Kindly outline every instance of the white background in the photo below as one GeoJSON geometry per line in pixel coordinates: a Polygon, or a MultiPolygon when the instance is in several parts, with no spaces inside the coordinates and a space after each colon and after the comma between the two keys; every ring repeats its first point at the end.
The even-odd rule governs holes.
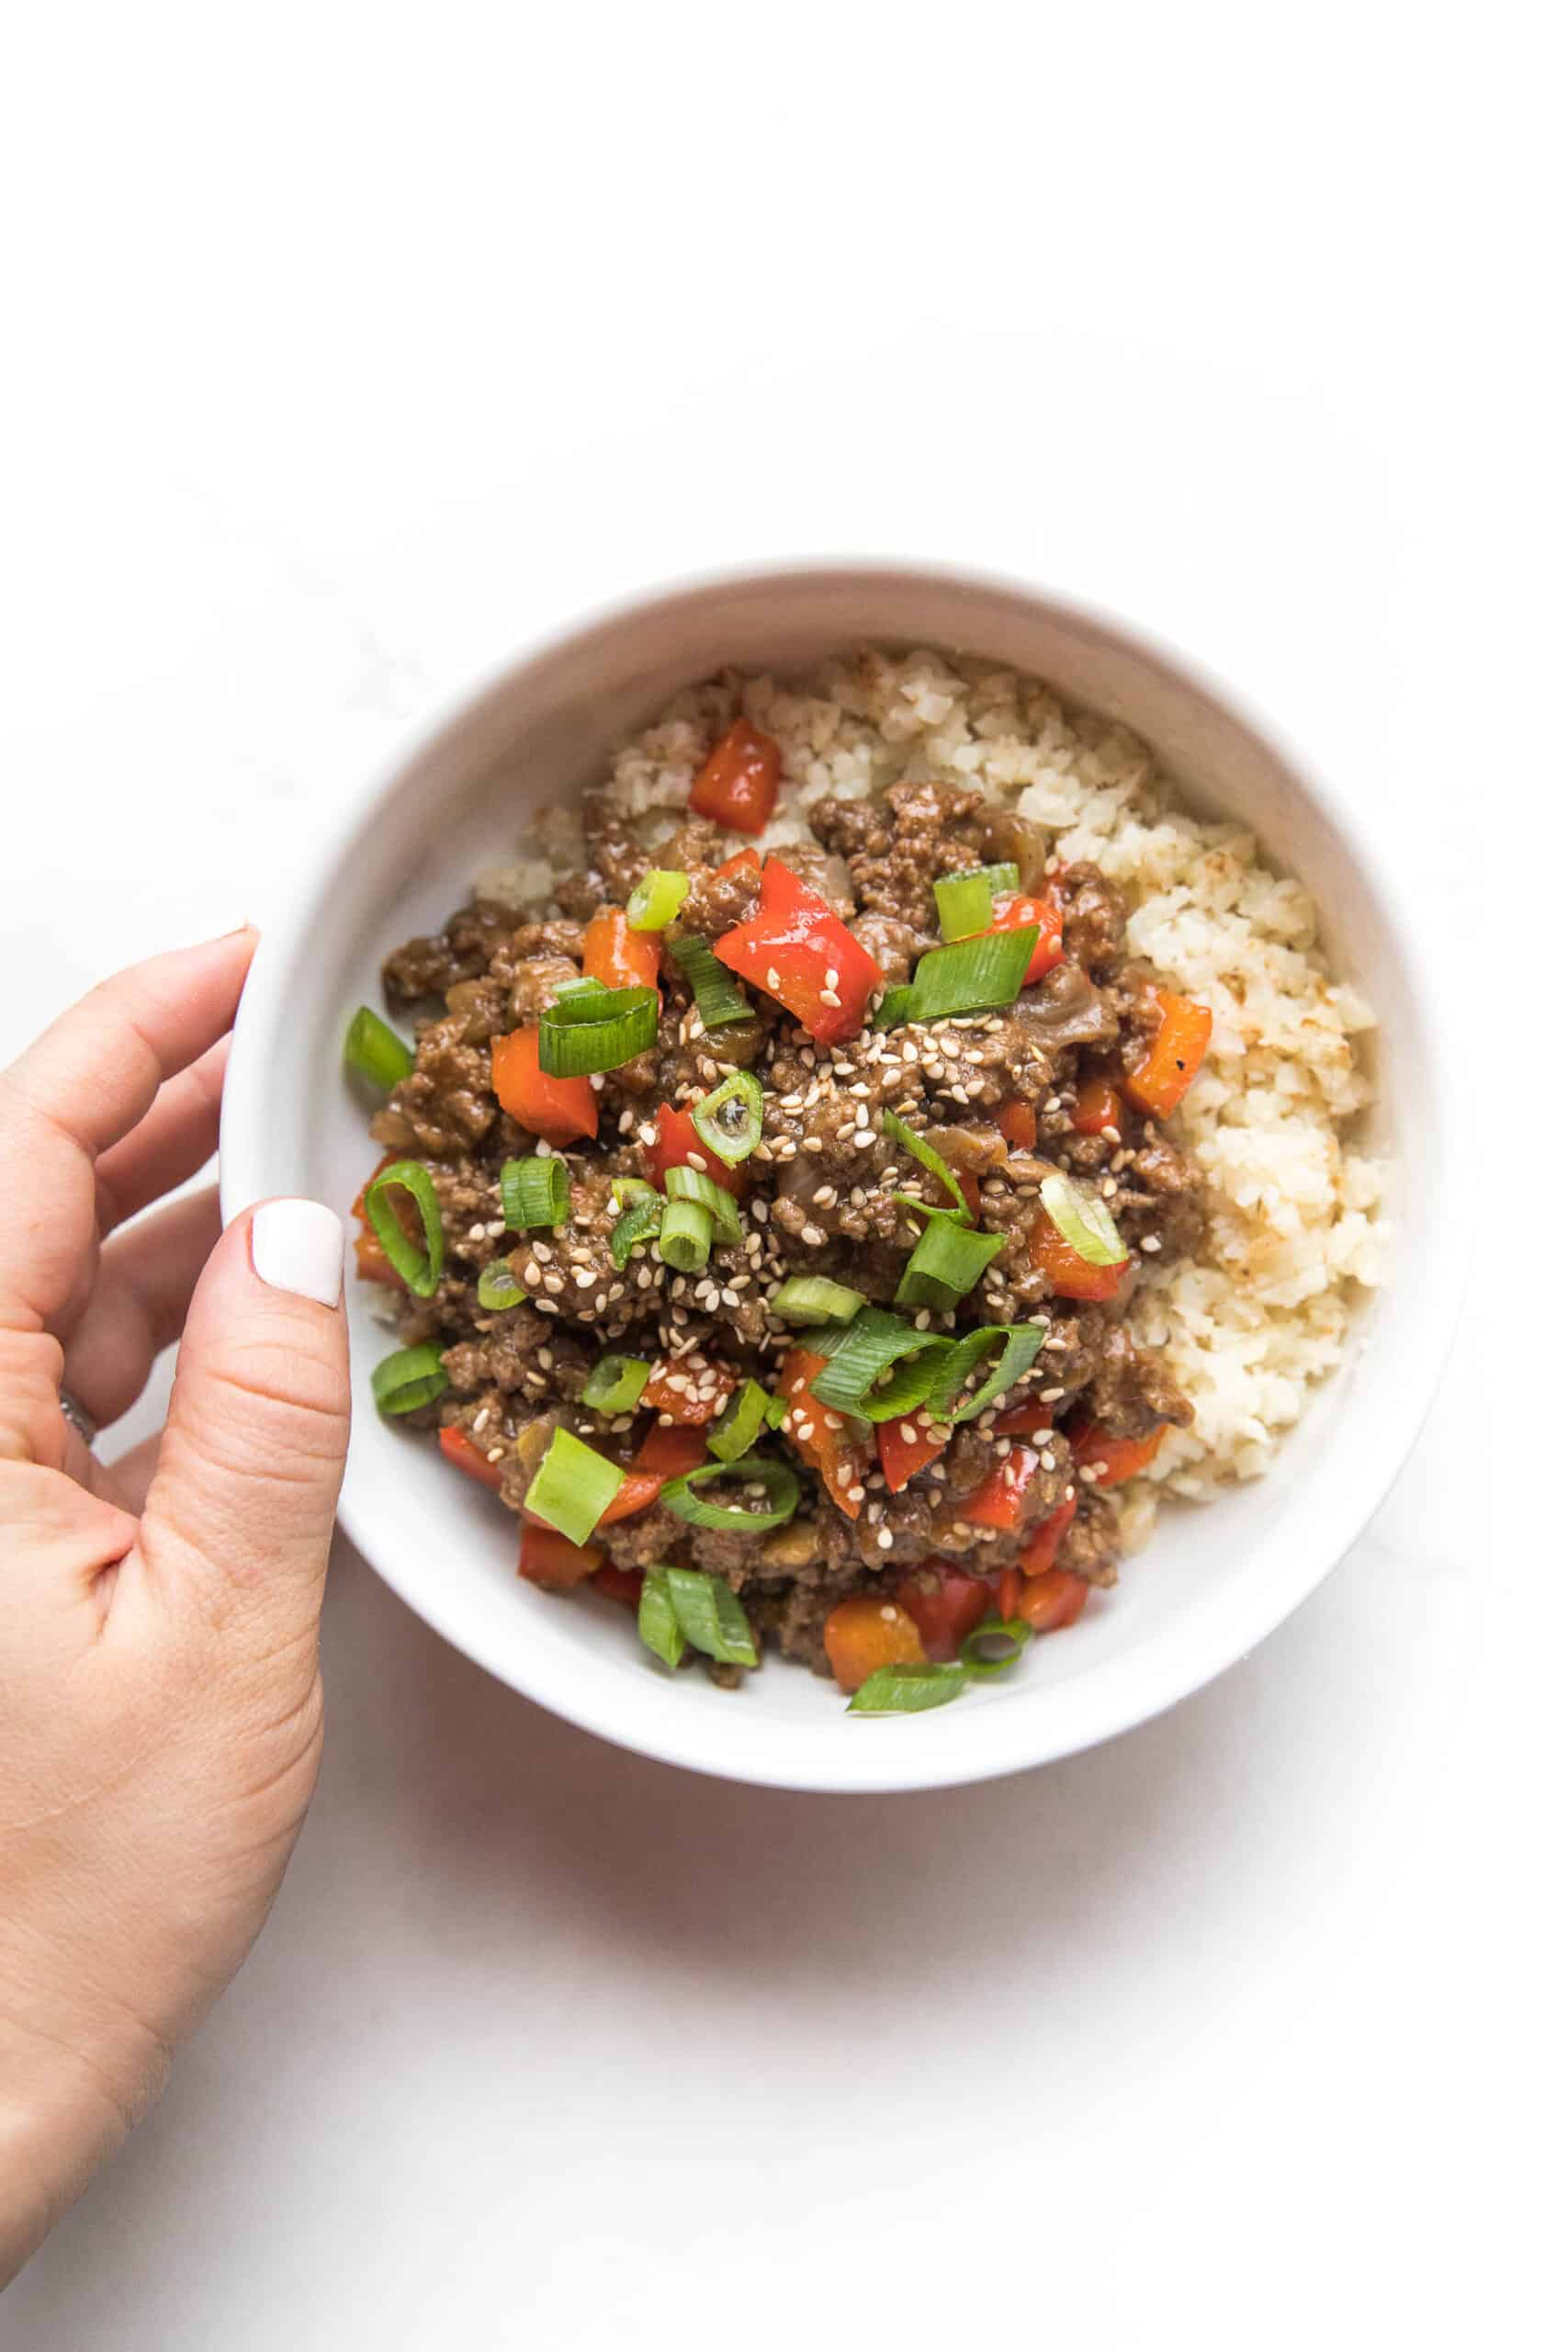
{"type": "Polygon", "coordinates": [[[1561,2091],[1562,1514],[1549,1483],[1561,1453],[1559,1193],[1529,1155],[1530,1121],[1561,1119],[1562,1004],[1520,996],[1533,925],[1555,954],[1562,775],[1554,64],[1524,11],[1495,7],[1445,34],[1431,8],[737,7],[51,8],[0,68],[0,194],[7,232],[0,522],[1,1047],[118,961],[276,908],[341,794],[534,629],[649,578],[754,554],[906,550],[1015,568],[1152,623],[1242,684],[1359,792],[1452,950],[1454,1049],[1473,1062],[1483,1239],[1459,1348],[1416,1456],[1339,1574],[1264,1650],[1165,1721],[1044,1773],[924,1799],[820,1801],[722,1787],[631,1759],[549,1720],[445,1649],[344,1549],[327,1602],[328,1751],[321,1792],[268,1932],[147,2124],[0,2306],[6,2352],[109,2352],[954,2340],[1088,2346],[1543,2343],[1562,2305],[1547,2261],[1561,2091]]]}

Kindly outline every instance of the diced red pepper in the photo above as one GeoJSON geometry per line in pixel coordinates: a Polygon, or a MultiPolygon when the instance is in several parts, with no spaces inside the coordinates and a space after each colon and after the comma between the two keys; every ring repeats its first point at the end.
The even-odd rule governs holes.
{"type": "Polygon", "coordinates": [[[551,1589],[569,1589],[585,1579],[604,1565],[604,1548],[593,1544],[579,1546],[553,1529],[525,1521],[522,1531],[518,1575],[551,1589]]]}
{"type": "Polygon", "coordinates": [[[1213,1027],[1213,1014],[1206,1006],[1158,987],[1152,990],[1162,1017],[1140,1066],[1124,1080],[1125,1091],[1138,1107],[1155,1117],[1168,1118],[1179,1102],[1194,1079],[1206,1053],[1213,1027]]]}
{"type": "Polygon", "coordinates": [[[1079,1428],[1070,1438],[1074,1460],[1093,1475],[1092,1482],[1097,1489],[1122,1482],[1142,1472],[1154,1461],[1165,1436],[1168,1424],[1162,1423],[1145,1438],[1115,1437],[1091,1423],[1079,1428]]]}
{"type": "Polygon", "coordinates": [[[591,1579],[595,1588],[612,1600],[635,1609],[639,1606],[643,1582],[643,1571],[626,1568],[610,1564],[594,1570],[591,1579]]]}
{"type": "Polygon", "coordinates": [[[870,1464],[870,1449],[853,1442],[842,1417],[824,1407],[807,1391],[829,1360],[796,1346],[786,1352],[778,1369],[777,1390],[789,1400],[789,1408],[781,1431],[817,1471],[830,1498],[847,1518],[858,1519],[863,1499],[865,1474],[870,1464]]]}
{"type": "Polygon", "coordinates": [[[1039,935],[1021,985],[1029,986],[1043,978],[1063,959],[1063,910],[1054,899],[1015,895],[997,899],[993,903],[993,919],[985,935],[1039,925],[1039,935]]]}
{"type": "Polygon", "coordinates": [[[825,900],[776,858],[770,857],[761,869],[758,912],[715,941],[713,952],[719,961],[780,1002],[819,1045],[840,1043],[856,1035],[863,1024],[868,999],[885,981],[881,969],[825,900]]]}
{"type": "Polygon", "coordinates": [[[897,1601],[916,1624],[927,1658],[941,1663],[954,1659],[964,1638],[984,1620],[991,1606],[994,1593],[988,1581],[934,1560],[901,1578],[897,1589],[897,1601]]]}
{"type": "Polygon", "coordinates": [[[545,1073],[540,1067],[537,1027],[528,1026],[491,1039],[492,1086],[502,1109],[530,1132],[558,1146],[597,1134],[598,1101],[587,1077],[559,1078],[545,1073]]]}
{"type": "Polygon", "coordinates": [[[1043,1576],[1054,1567],[1061,1543],[1077,1512],[1077,1498],[1075,1492],[1048,1517],[1032,1534],[1021,1555],[1021,1564],[1025,1573],[1032,1577],[1043,1576]]]}
{"type": "Polygon", "coordinates": [[[723,862],[715,871],[717,878],[728,878],[743,872],[761,874],[761,860],[756,849],[747,848],[737,853],[723,862]]]}
{"type": "Polygon", "coordinates": [[[1004,1620],[1016,1620],[1023,1582],[1022,1573],[1017,1568],[1011,1567],[1001,1572],[997,1581],[997,1614],[1004,1620]]]}
{"type": "Polygon", "coordinates": [[[438,1441],[442,1453],[449,1462],[479,1483],[495,1491],[500,1491],[502,1485],[502,1463],[490,1461],[486,1453],[467,1432],[454,1426],[440,1429],[438,1441]]]}
{"type": "Polygon", "coordinates": [[[827,1618],[823,1638],[832,1669],[840,1690],[852,1695],[877,1669],[886,1665],[925,1663],[926,1656],[917,1624],[904,1609],[892,1602],[866,1595],[840,1603],[827,1618]]]}
{"type": "Polygon", "coordinates": [[[1038,1634],[1069,1627],[1082,1613],[1089,1589],[1087,1580],[1066,1570],[1053,1568],[1044,1574],[1024,1577],[1014,1613],[1031,1625],[1038,1634]]]}
{"type": "Polygon", "coordinates": [[[656,1422],[644,1437],[622,1486],[596,1522],[600,1528],[626,1519],[654,1505],[665,1482],[696,1468],[707,1456],[706,1438],[703,1427],[665,1426],[656,1422]]]}
{"type": "Polygon", "coordinates": [[[977,1178],[967,1170],[956,1174],[956,1182],[972,1218],[977,1223],[981,1216],[982,1208],[980,1187],[977,1178]]]}
{"type": "Polygon", "coordinates": [[[691,1113],[660,1104],[656,1116],[658,1134],[654,1146],[643,1148],[649,1179],[662,1191],[669,1168],[694,1164],[739,1199],[744,1192],[746,1180],[740,1166],[729,1167],[700,1140],[691,1113]]]}
{"type": "Polygon", "coordinates": [[[1120,1131],[1125,1114],[1122,1098],[1115,1086],[1105,1076],[1089,1079],[1080,1086],[1072,1116],[1072,1126],[1080,1134],[1101,1134],[1111,1127],[1120,1131]]]}
{"type": "Polygon", "coordinates": [[[1084,1301],[1105,1301],[1114,1296],[1130,1262],[1129,1258],[1109,1266],[1096,1266],[1082,1257],[1061,1234],[1048,1214],[1043,1213],[1031,1230],[1028,1248],[1032,1265],[1047,1272],[1055,1295],[1084,1301]]]}
{"type": "Polygon", "coordinates": [[[896,1493],[903,1490],[917,1475],[942,1453],[951,1433],[951,1427],[933,1423],[922,1427],[916,1419],[908,1421],[891,1420],[878,1424],[876,1433],[880,1465],[888,1489],[896,1493]]]}
{"type": "Polygon", "coordinates": [[[973,1524],[1010,1531],[1017,1527],[1021,1517],[1026,1490],[1039,1466],[1040,1456],[1031,1446],[1015,1446],[975,1492],[954,1498],[955,1515],[973,1524]]]}
{"type": "Polygon", "coordinates": [[[634,930],[623,908],[603,908],[590,922],[584,935],[582,956],[583,977],[600,981],[607,988],[615,989],[658,986],[660,954],[658,933],[634,930]]]}
{"type": "Polygon", "coordinates": [[[656,1362],[639,1399],[642,1408],[669,1416],[671,1421],[687,1425],[704,1425],[719,1415],[736,1384],[737,1374],[731,1368],[694,1352],[673,1363],[662,1358],[656,1362]]]}
{"type": "Polygon", "coordinates": [[[998,1415],[989,1426],[992,1435],[1032,1437],[1037,1430],[1048,1430],[1053,1423],[1055,1408],[1053,1403],[1037,1402],[1018,1405],[998,1415]]]}
{"type": "Polygon", "coordinates": [[[736,831],[757,835],[764,830],[777,800],[783,758],[778,743],[742,718],[735,721],[720,739],[693,783],[689,797],[691,811],[736,831]]]}
{"type": "MultiPolygon", "coordinates": [[[[370,1184],[399,1155],[385,1153],[354,1201],[351,1214],[362,1228],[354,1239],[357,1277],[401,1290],[406,1287],[369,1222],[366,1201],[370,1184]]],[[[413,1240],[422,1238],[417,1205],[400,1189],[391,1194],[392,1212],[413,1240]]]]}
{"type": "Polygon", "coordinates": [[[996,1112],[996,1124],[1006,1140],[1017,1151],[1032,1151],[1038,1139],[1038,1125],[1035,1111],[1021,1097],[1012,1096],[1004,1100],[996,1112]]]}

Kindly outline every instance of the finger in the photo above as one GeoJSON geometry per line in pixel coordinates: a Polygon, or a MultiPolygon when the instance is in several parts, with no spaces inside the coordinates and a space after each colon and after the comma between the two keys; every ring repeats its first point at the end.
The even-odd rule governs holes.
{"type": "Polygon", "coordinates": [[[179,1337],[198,1277],[222,1230],[215,1188],[176,1201],[118,1234],[101,1252],[98,1276],[88,1303],[66,1338],[62,1383],[101,1430],[118,1419],[141,1394],[157,1356],[179,1337]]]}
{"type": "Polygon", "coordinates": [[[197,1059],[231,1028],[257,935],[248,927],[222,940],[152,959],[107,980],[60,1019],[0,1080],[0,1193],[8,1212],[0,1231],[0,1318],[44,1322],[69,1300],[84,1257],[96,1238],[95,1159],[128,1135],[151,1109],[162,1082],[197,1059]]]}
{"type": "Polygon", "coordinates": [[[211,1625],[255,1612],[267,1619],[276,1640],[313,1636],[348,1434],[347,1324],[342,1304],[344,1228],[330,1210],[310,1201],[273,1201],[240,1216],[222,1237],[199,1283],[187,1317],[165,1433],[143,1517],[138,1558],[173,1607],[187,1602],[211,1625]]]}
{"type": "Polygon", "coordinates": [[[96,1170],[98,1230],[105,1236],[199,1171],[217,1149],[220,1100],[230,1043],[226,1036],[186,1069],[163,1084],[150,1110],[130,1133],[99,1158],[96,1170]]]}
{"type": "Polygon", "coordinates": [[[96,1466],[93,1481],[94,1490],[130,1514],[141,1518],[155,1471],[162,1442],[161,1435],[141,1441],[110,1464],[96,1466]]]}

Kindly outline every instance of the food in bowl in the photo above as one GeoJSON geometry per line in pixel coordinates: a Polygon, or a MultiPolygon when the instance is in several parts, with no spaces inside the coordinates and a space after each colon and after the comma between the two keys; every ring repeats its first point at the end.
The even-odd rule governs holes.
{"type": "Polygon", "coordinates": [[[1145,749],[1113,723],[1065,710],[1043,683],[981,661],[866,649],[799,681],[728,675],[685,691],[573,810],[555,810],[434,937],[410,941],[384,967],[389,1010],[415,1016],[412,1049],[367,1008],[351,1031],[350,1059],[389,1091],[371,1129],[389,1156],[360,1196],[359,1272],[394,1304],[402,1345],[375,1371],[376,1397],[522,1516],[521,1573],[635,1605],[644,1642],[670,1667],[696,1655],[719,1682],[739,1682],[769,1646],[835,1677],[863,1713],[928,1708],[1016,1662],[1030,1634],[1065,1629],[1146,1537],[1161,1496],[1197,1500],[1264,1470],[1314,1382],[1340,1359],[1355,1289],[1379,1276],[1382,1173],[1349,1133],[1371,1090],[1358,1047],[1371,1013],[1322,968],[1308,894],[1268,867],[1245,831],[1185,814],[1145,749]]]}

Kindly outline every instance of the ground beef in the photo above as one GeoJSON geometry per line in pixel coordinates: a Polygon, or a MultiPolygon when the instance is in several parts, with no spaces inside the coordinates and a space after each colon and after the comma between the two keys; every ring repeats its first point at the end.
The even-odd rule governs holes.
{"type": "Polygon", "coordinates": [[[382,981],[390,1005],[395,1007],[442,995],[459,981],[480,978],[488,972],[494,953],[510,932],[513,919],[504,909],[479,900],[456,913],[441,934],[412,939],[385,960],[382,981]]]}

